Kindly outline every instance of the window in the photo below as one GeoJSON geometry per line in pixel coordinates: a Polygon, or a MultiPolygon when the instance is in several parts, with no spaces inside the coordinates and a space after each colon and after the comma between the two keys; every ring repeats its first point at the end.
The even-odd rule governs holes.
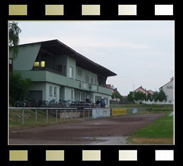
{"type": "Polygon", "coordinates": [[[45,61],[41,61],[41,67],[45,67],[45,61]]]}
{"type": "Polygon", "coordinates": [[[71,67],[70,66],[69,71],[70,78],[73,78],[73,67],[71,67]]]}
{"type": "Polygon", "coordinates": [[[64,65],[59,65],[57,66],[58,72],[59,72],[63,75],[65,75],[65,70],[66,66],[64,65]]]}
{"type": "Polygon", "coordinates": [[[86,83],[89,83],[89,76],[90,75],[86,74],[85,79],[86,83]]]}
{"type": "Polygon", "coordinates": [[[93,84],[93,77],[91,77],[91,84],[93,84]]]}
{"type": "Polygon", "coordinates": [[[97,85],[97,79],[95,77],[95,85],[97,85]]]}
{"type": "Polygon", "coordinates": [[[56,98],[57,94],[57,87],[54,87],[54,95],[56,98]]]}
{"type": "Polygon", "coordinates": [[[83,93],[81,95],[81,100],[85,100],[86,99],[86,95],[87,94],[83,93]]]}
{"type": "Polygon", "coordinates": [[[80,101],[80,93],[76,91],[75,92],[75,101],[80,101]]]}
{"type": "Polygon", "coordinates": [[[73,94],[74,94],[72,89],[71,91],[71,99],[75,98],[74,97],[73,94]]]}
{"type": "Polygon", "coordinates": [[[34,65],[34,67],[39,67],[39,62],[35,62],[34,65]]]}
{"type": "Polygon", "coordinates": [[[81,76],[82,76],[82,69],[78,68],[78,75],[81,76]]]}
{"type": "Polygon", "coordinates": [[[49,95],[52,96],[52,86],[49,86],[49,95]]]}
{"type": "Polygon", "coordinates": [[[34,67],[39,67],[40,64],[41,64],[41,67],[45,67],[45,61],[41,61],[41,63],[40,63],[37,61],[34,63],[34,67]]]}

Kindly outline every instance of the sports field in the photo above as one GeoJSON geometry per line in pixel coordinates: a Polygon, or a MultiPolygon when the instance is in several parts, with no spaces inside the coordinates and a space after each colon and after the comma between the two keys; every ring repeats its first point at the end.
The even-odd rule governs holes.
{"type": "Polygon", "coordinates": [[[39,145],[44,144],[50,145],[48,144],[63,145],[86,145],[90,144],[95,145],[95,144],[100,145],[106,144],[107,140],[109,144],[117,144],[121,145],[127,143],[123,141],[124,137],[128,137],[132,133],[143,128],[151,123],[157,119],[165,116],[165,113],[155,113],[151,114],[143,114],[129,115],[113,117],[104,119],[86,120],[81,121],[73,123],[74,122],[57,125],[55,125],[44,127],[39,127],[27,129],[15,130],[16,131],[11,130],[9,133],[9,145],[20,144],[37,144],[39,145]],[[118,143],[111,143],[110,139],[118,138],[118,143]]]}
{"type": "Polygon", "coordinates": [[[151,123],[145,127],[141,129],[130,134],[132,136],[127,139],[128,144],[129,143],[134,144],[173,144],[173,114],[168,114],[156,120],[151,123]]]}
{"type": "Polygon", "coordinates": [[[37,121],[35,118],[35,110],[24,110],[24,125],[22,125],[22,110],[9,110],[9,144],[54,144],[58,145],[59,144],[64,145],[68,144],[75,145],[85,145],[89,144],[94,145],[105,145],[140,144],[173,144],[173,120],[174,115],[168,116],[173,110],[173,105],[154,105],[132,104],[127,105],[116,104],[112,104],[111,107],[114,108],[127,108],[127,114],[122,116],[118,116],[110,117],[102,119],[92,119],[91,115],[90,113],[90,118],[88,112],[85,117],[74,118],[70,119],[56,119],[54,115],[48,113],[48,122],[46,119],[46,112],[38,109],[37,117],[37,121]],[[132,108],[137,108],[138,111],[136,115],[132,113],[132,108]]]}

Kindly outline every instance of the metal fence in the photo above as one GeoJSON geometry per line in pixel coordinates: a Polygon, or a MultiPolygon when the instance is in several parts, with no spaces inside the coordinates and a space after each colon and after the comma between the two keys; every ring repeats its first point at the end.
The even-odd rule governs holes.
{"type": "Polygon", "coordinates": [[[62,113],[63,115],[63,117],[62,117],[64,120],[68,118],[73,119],[77,119],[78,117],[78,111],[80,114],[79,118],[88,119],[92,116],[92,109],[90,108],[86,108],[82,110],[78,110],[77,108],[52,108],[40,107],[42,108],[38,107],[39,108],[35,107],[9,107],[9,110],[22,110],[22,125],[26,124],[25,123],[25,110],[35,110],[35,124],[37,124],[38,118],[38,110],[45,110],[46,112],[46,123],[48,123],[49,119],[49,114],[54,115],[55,115],[56,121],[56,122],[58,121],[58,117],[62,114],[59,113],[62,113]],[[67,116],[68,114],[69,112],[69,117],[67,116]]]}
{"type": "MultiPolygon", "coordinates": [[[[83,120],[92,118],[92,109],[94,108],[86,108],[82,109],[74,108],[59,108],[41,107],[9,107],[9,110],[22,110],[22,125],[26,124],[25,123],[25,110],[35,110],[35,124],[39,123],[38,122],[38,111],[43,114],[47,116],[44,117],[46,118],[45,121],[47,124],[49,121],[49,115],[55,116],[55,121],[58,122],[58,118],[63,119],[64,121],[67,119],[83,119],[83,120]]],[[[140,114],[158,112],[171,112],[174,110],[170,108],[166,109],[160,108],[145,108],[141,107],[143,108],[137,108],[137,112],[135,114],[133,111],[134,108],[125,108],[126,110],[126,114],[124,115],[140,114]]],[[[110,116],[112,116],[112,109],[110,109],[110,116]]]]}

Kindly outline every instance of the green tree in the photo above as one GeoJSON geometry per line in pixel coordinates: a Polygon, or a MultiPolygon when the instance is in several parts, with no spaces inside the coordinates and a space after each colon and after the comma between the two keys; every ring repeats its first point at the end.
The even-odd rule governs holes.
{"type": "Polygon", "coordinates": [[[142,92],[138,91],[134,93],[134,100],[146,100],[146,94],[142,92]]]}
{"type": "Polygon", "coordinates": [[[20,34],[22,30],[20,29],[17,22],[12,22],[14,23],[9,23],[9,50],[12,51],[13,51],[13,59],[15,59],[17,57],[18,53],[19,36],[19,32],[20,34]]]}
{"type": "Polygon", "coordinates": [[[154,92],[153,97],[153,98],[155,102],[159,100],[160,101],[164,101],[165,100],[166,102],[167,98],[167,97],[164,91],[163,92],[163,88],[162,90],[161,88],[159,92],[154,92]]]}
{"type": "Polygon", "coordinates": [[[134,101],[134,97],[132,96],[134,96],[134,92],[132,91],[130,91],[127,97],[127,100],[130,101],[134,101]]]}
{"type": "Polygon", "coordinates": [[[123,98],[118,92],[114,92],[112,95],[112,99],[117,98],[122,99],[123,98]]]}
{"type": "Polygon", "coordinates": [[[166,102],[167,98],[167,97],[164,91],[162,90],[164,89],[160,89],[159,93],[158,94],[158,100],[160,101],[164,101],[165,100],[166,102]]]}
{"type": "Polygon", "coordinates": [[[31,86],[32,86],[32,82],[31,79],[28,78],[24,79],[21,77],[21,73],[17,72],[13,72],[15,73],[10,73],[9,76],[9,94],[11,99],[10,103],[13,104],[14,104],[14,102],[20,99],[21,97],[21,99],[25,99],[26,98],[29,91],[28,91],[31,86]]]}
{"type": "Polygon", "coordinates": [[[155,102],[158,101],[158,92],[156,90],[153,95],[153,98],[155,102]]]}

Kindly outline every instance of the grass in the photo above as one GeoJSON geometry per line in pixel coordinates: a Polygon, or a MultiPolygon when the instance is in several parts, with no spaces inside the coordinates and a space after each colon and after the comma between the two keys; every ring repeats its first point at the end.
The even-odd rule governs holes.
{"type": "Polygon", "coordinates": [[[137,112],[138,114],[151,113],[157,113],[162,112],[167,113],[173,111],[173,105],[165,105],[149,104],[112,104],[111,103],[110,108],[127,108],[127,114],[132,114],[132,110],[133,108],[137,108],[137,112]]]}
{"type": "Polygon", "coordinates": [[[135,144],[173,144],[173,116],[169,116],[167,115],[169,114],[165,115],[165,116],[154,121],[147,126],[135,132],[131,133],[131,138],[130,136],[127,140],[128,143],[135,144]]]}
{"type": "Polygon", "coordinates": [[[46,111],[40,110],[37,111],[37,125],[35,122],[35,110],[24,110],[24,125],[22,125],[22,110],[9,110],[9,131],[16,130],[27,128],[41,127],[53,125],[65,123],[74,122],[78,122],[78,120],[74,119],[61,119],[58,117],[56,123],[56,116],[49,114],[48,115],[48,123],[46,123],[46,111]]]}

